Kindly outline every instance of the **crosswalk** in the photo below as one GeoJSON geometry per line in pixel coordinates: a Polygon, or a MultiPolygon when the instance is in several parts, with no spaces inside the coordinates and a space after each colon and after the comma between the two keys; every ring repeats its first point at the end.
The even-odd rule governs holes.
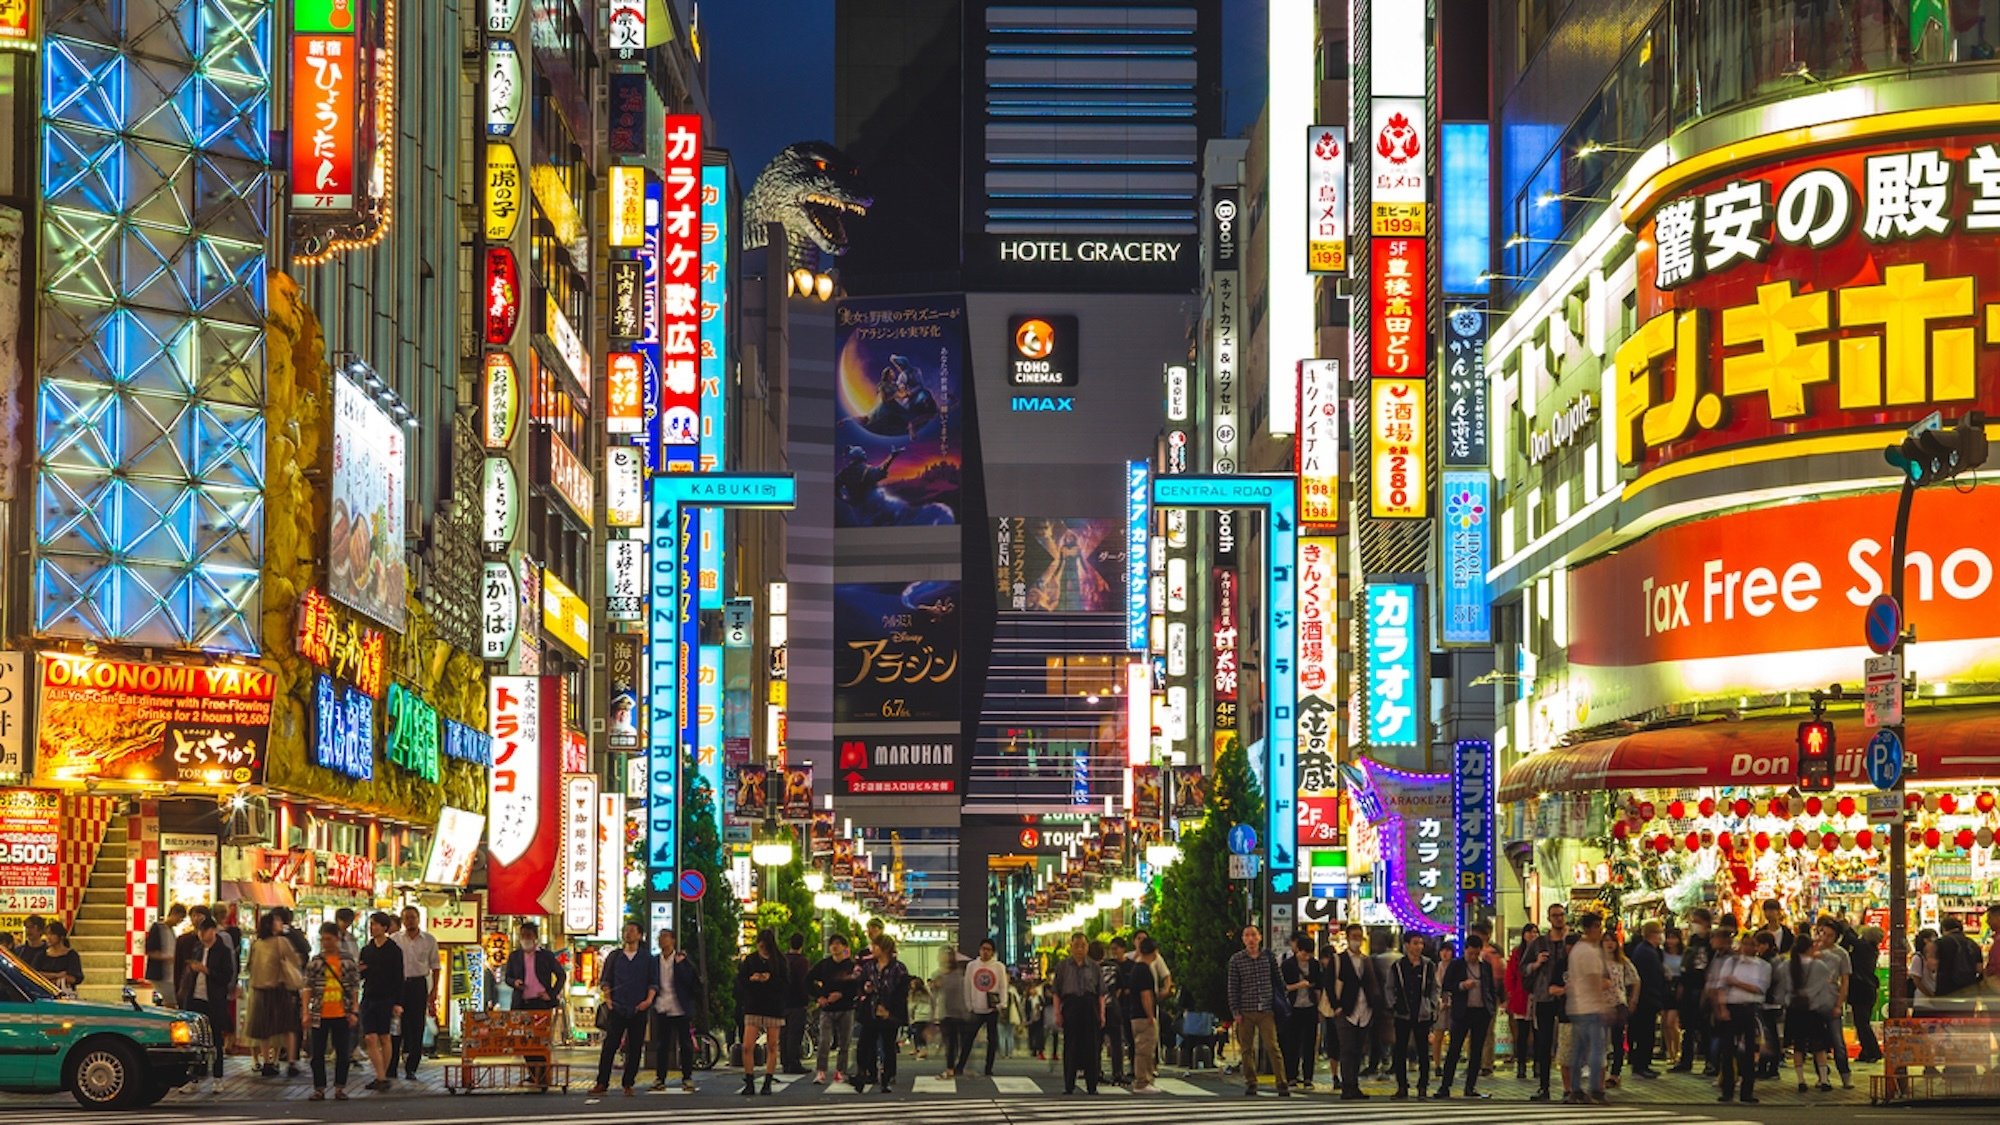
{"type": "MultiPolygon", "coordinates": [[[[748,1118],[762,1125],[875,1125],[887,1117],[902,1125],[1062,1125],[1086,1118],[1094,1125],[1176,1125],[1189,1117],[1188,1098],[1207,1099],[1198,1112],[1203,1125],[1264,1125],[1284,1115],[1267,1090],[1258,1100],[1243,1098],[1234,1084],[1203,1084],[1176,1078],[1161,1078],[1162,1095],[1148,1098],[1106,1085],[1098,1098],[1060,1096],[1059,1086],[1024,1077],[941,1081],[925,1076],[889,1095],[856,1095],[850,1085],[815,1087],[798,1079],[782,1080],[778,1096],[740,1101],[726,1096],[715,1075],[706,1075],[701,1093],[606,1098],[482,1096],[443,1102],[428,1098],[285,1105],[284,1116],[268,1116],[256,1109],[233,1114],[226,1105],[172,1107],[143,1115],[144,1125],[299,1125],[308,1121],[344,1125],[518,1125],[556,1112],[597,1125],[658,1125],[664,1095],[683,1099],[669,1112],[676,1125],[739,1125],[748,1118]]],[[[1380,1125],[1510,1125],[1523,1119],[1522,1105],[1512,1102],[1399,1103],[1376,1099],[1364,1107],[1342,1106],[1341,1116],[1380,1125]]],[[[1590,1125],[1755,1125],[1759,1123],[1669,1106],[1556,1107],[1535,1106],[1535,1119],[1590,1125]]],[[[75,1109],[48,1103],[36,1118],[51,1125],[133,1125],[133,1115],[75,1109]]],[[[1331,1099],[1322,1094],[1286,1102],[1287,1109],[1307,1111],[1331,1099]]]]}

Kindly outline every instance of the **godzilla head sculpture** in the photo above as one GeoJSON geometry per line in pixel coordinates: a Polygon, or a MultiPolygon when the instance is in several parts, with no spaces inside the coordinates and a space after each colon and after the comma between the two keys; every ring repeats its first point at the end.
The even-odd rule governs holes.
{"type": "Polygon", "coordinates": [[[765,247],[767,223],[781,223],[788,232],[793,266],[818,267],[812,248],[822,256],[838,257],[848,250],[847,218],[866,216],[874,200],[861,186],[857,168],[847,156],[829,144],[817,141],[796,143],[782,150],[756,179],[744,202],[744,249],[765,247]]]}

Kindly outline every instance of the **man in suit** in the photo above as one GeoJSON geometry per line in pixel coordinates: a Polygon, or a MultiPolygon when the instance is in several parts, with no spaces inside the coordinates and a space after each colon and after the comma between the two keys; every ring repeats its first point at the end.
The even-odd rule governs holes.
{"type": "Polygon", "coordinates": [[[236,987],[237,969],[235,952],[219,938],[219,929],[214,918],[204,914],[197,925],[197,947],[185,964],[178,991],[182,1008],[200,1015],[208,1020],[213,1045],[212,1076],[206,1092],[214,1092],[215,1084],[223,1075],[223,1044],[230,1029],[228,1018],[229,1004],[236,987]]]}
{"type": "Polygon", "coordinates": [[[1366,937],[1364,927],[1352,923],[1346,930],[1347,949],[1337,959],[1332,983],[1336,1030],[1339,1040],[1339,1064],[1342,1100],[1359,1100],[1366,1097],[1359,1086],[1362,1058],[1376,1018],[1385,1018],[1386,1005],[1379,977],[1365,951],[1366,937]]]}
{"type": "Polygon", "coordinates": [[[1481,1070],[1482,1048],[1500,1001],[1499,980],[1486,957],[1486,940],[1476,932],[1468,934],[1462,955],[1452,960],[1444,969],[1441,989],[1449,1004],[1449,1031],[1441,1083],[1435,1094],[1438,1099],[1450,1099],[1452,1085],[1462,1046],[1469,1034],[1472,1044],[1468,1059],[1464,1094],[1468,1097],[1489,1097],[1476,1091],[1476,1082],[1481,1070]]]}

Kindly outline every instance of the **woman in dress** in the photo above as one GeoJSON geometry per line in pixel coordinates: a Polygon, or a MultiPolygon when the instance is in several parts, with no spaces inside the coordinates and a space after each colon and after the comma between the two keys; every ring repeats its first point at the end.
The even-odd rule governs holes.
{"type": "MultiPolygon", "coordinates": [[[[1668,996],[1679,996],[1681,989],[1681,978],[1686,941],[1678,928],[1668,926],[1663,936],[1663,969],[1668,981],[1668,996]]],[[[1665,1045],[1669,1067],[1679,1063],[1682,1035],[1679,1007],[1669,1004],[1662,1013],[1665,1045]]]]}
{"type": "Polygon", "coordinates": [[[249,977],[252,991],[247,1036],[251,1043],[253,1064],[265,1078],[279,1076],[278,1062],[290,1037],[301,1024],[303,1015],[291,982],[302,979],[302,970],[291,942],[280,932],[278,913],[269,910],[260,917],[249,955],[249,977]]]}

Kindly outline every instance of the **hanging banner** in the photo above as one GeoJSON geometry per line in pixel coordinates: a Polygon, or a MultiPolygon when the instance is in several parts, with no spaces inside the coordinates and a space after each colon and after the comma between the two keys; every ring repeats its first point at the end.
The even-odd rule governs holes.
{"type": "Polygon", "coordinates": [[[1125,492],[1126,500],[1125,572],[1126,644],[1129,651],[1144,652],[1150,647],[1149,558],[1151,523],[1151,467],[1147,461],[1127,461],[1125,492]]]}
{"type": "Polygon", "coordinates": [[[701,117],[690,114],[671,114],[666,117],[661,203],[661,247],[659,263],[660,363],[660,434],[662,465],[681,461],[691,467],[697,463],[700,432],[699,368],[702,352],[701,297],[701,168],[703,145],[701,117]]]}
{"type": "Polygon", "coordinates": [[[964,299],[960,296],[842,299],[836,313],[838,361],[835,412],[835,524],[837,528],[943,526],[959,523],[965,422],[957,412],[966,395],[967,333],[964,299]]]}
{"type": "Polygon", "coordinates": [[[1423,717],[1418,712],[1420,660],[1424,650],[1421,641],[1421,623],[1417,614],[1417,588],[1411,583],[1369,582],[1366,593],[1367,697],[1366,745],[1383,748],[1418,746],[1423,717]]]}
{"type": "Polygon", "coordinates": [[[813,771],[810,765],[784,767],[784,790],[782,800],[782,815],[784,820],[795,823],[809,823],[813,810],[813,771]]]}
{"type": "Polygon", "coordinates": [[[1427,242],[1419,237],[1377,238],[1370,243],[1372,261],[1370,306],[1371,376],[1421,379],[1429,372],[1427,242]]]}
{"type": "Polygon", "coordinates": [[[484,187],[484,238],[490,244],[503,244],[511,241],[518,224],[525,200],[524,193],[525,187],[517,157],[510,142],[499,140],[485,144],[486,172],[484,187]]]}
{"type": "Polygon", "coordinates": [[[345,12],[343,30],[312,34],[302,33],[319,20],[298,24],[291,38],[291,208],[294,213],[327,215],[354,210],[356,205],[358,104],[365,70],[357,48],[353,13],[345,12]]]}
{"type": "Polygon", "coordinates": [[[1371,513],[1375,518],[1416,519],[1427,518],[1429,493],[1427,476],[1426,413],[1426,385],[1419,379],[1374,379],[1369,382],[1371,397],[1371,513]]]}
{"type": "Polygon", "coordinates": [[[1307,360],[1301,366],[1301,415],[1295,445],[1295,460],[1300,479],[1300,522],[1321,527],[1339,522],[1340,437],[1344,422],[1339,410],[1340,364],[1338,360],[1307,360]]]}
{"type": "Polygon", "coordinates": [[[1299,841],[1303,845],[1322,846],[1339,842],[1337,819],[1325,816],[1328,802],[1337,799],[1339,790],[1337,732],[1339,634],[1338,629],[1338,565],[1340,540],[1332,537],[1303,537],[1298,542],[1298,702],[1297,722],[1298,744],[1299,841]]]}
{"type": "Polygon", "coordinates": [[[768,794],[769,771],[767,766],[745,764],[737,767],[736,773],[737,779],[734,820],[740,823],[753,823],[762,819],[769,805],[768,794]]]}
{"type": "Polygon", "coordinates": [[[1497,839],[1494,804],[1497,788],[1497,768],[1492,743],[1481,740],[1460,740],[1455,744],[1453,768],[1453,806],[1457,831],[1455,845],[1459,875],[1457,899],[1460,905],[1460,928],[1470,903],[1492,904],[1496,897],[1496,865],[1497,839]]]}
{"type": "Polygon", "coordinates": [[[593,775],[564,777],[562,839],[563,869],[563,900],[562,913],[565,932],[569,934],[591,934],[597,930],[599,802],[598,781],[593,775]]]}
{"type": "MultiPolygon", "coordinates": [[[[1371,233],[1378,238],[1409,238],[1421,241],[1427,232],[1428,164],[1425,100],[1421,97],[1374,97],[1370,101],[1372,147],[1370,172],[1371,233]]],[[[1412,63],[1420,74],[1423,68],[1421,45],[1412,63]]]]}
{"type": "Polygon", "coordinates": [[[559,841],[558,810],[561,803],[559,761],[555,743],[560,730],[560,681],[554,677],[496,676],[488,681],[489,731],[493,738],[493,764],[489,779],[488,870],[489,908],[494,914],[535,916],[549,913],[544,898],[556,874],[559,841]]]}
{"type": "Polygon", "coordinates": [[[1358,816],[1373,825],[1379,841],[1383,871],[1380,883],[1393,916],[1406,928],[1441,935],[1457,929],[1459,904],[1454,803],[1455,775],[1406,772],[1385,767],[1369,759],[1359,759],[1355,765],[1343,767],[1358,816]]]}
{"type": "Polygon", "coordinates": [[[1308,269],[1314,273],[1344,274],[1347,270],[1346,252],[1347,204],[1347,159],[1344,126],[1311,126],[1307,135],[1308,157],[1308,269]]]}
{"type": "Polygon", "coordinates": [[[1201,767],[1171,767],[1172,791],[1172,812],[1174,820],[1183,822],[1202,819],[1205,813],[1208,780],[1201,767]]]}
{"type": "Polygon", "coordinates": [[[500,138],[512,136],[518,124],[525,97],[521,63],[515,44],[511,40],[491,37],[486,44],[486,134],[490,137],[500,138]]]}
{"type": "Polygon", "coordinates": [[[1441,528],[1443,554],[1442,579],[1439,592],[1441,641],[1447,645],[1461,644],[1483,646],[1491,643],[1491,600],[1487,577],[1491,553],[1491,477],[1484,468],[1476,470],[1445,470],[1442,475],[1443,506],[1441,528]]]}
{"type": "Polygon", "coordinates": [[[1485,369],[1485,354],[1487,338],[1487,313],[1482,303],[1453,309],[1445,319],[1442,434],[1442,463],[1449,468],[1487,468],[1489,461],[1487,380],[1485,369]]]}

